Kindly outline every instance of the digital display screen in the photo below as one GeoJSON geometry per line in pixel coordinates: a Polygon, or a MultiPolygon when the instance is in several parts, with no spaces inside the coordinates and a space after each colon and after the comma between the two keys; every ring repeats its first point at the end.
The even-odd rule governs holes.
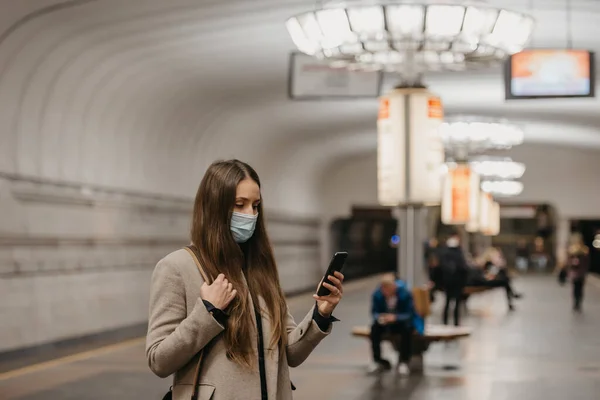
{"type": "Polygon", "coordinates": [[[382,80],[382,73],[378,71],[353,71],[342,68],[334,68],[325,60],[319,60],[313,57],[300,53],[291,53],[290,58],[290,63],[288,83],[288,94],[291,99],[298,100],[346,99],[365,98],[376,98],[380,96],[382,80]]]}
{"type": "Polygon", "coordinates": [[[535,98],[586,97],[594,97],[595,88],[594,65],[594,54],[586,50],[528,50],[512,55],[508,62],[505,79],[507,99],[535,98]]]}

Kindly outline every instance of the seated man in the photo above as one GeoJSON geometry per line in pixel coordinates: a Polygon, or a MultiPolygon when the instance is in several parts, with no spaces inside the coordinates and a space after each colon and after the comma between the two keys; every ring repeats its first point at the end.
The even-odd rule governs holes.
{"type": "Polygon", "coordinates": [[[392,368],[390,362],[381,357],[381,342],[383,334],[393,334],[400,335],[398,371],[402,376],[410,373],[408,365],[412,355],[412,337],[415,329],[419,334],[424,334],[424,321],[416,312],[414,308],[412,294],[403,280],[396,280],[392,273],[384,277],[379,287],[372,295],[372,312],[373,324],[371,328],[371,335],[372,353],[375,364],[373,371],[392,368]]]}

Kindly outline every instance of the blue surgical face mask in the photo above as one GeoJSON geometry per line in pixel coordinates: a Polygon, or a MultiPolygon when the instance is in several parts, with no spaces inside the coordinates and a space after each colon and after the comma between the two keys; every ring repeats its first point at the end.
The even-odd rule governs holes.
{"type": "Polygon", "coordinates": [[[235,241],[238,243],[244,243],[250,239],[254,233],[258,214],[254,215],[250,215],[242,213],[237,212],[233,212],[230,225],[230,228],[235,241]]]}

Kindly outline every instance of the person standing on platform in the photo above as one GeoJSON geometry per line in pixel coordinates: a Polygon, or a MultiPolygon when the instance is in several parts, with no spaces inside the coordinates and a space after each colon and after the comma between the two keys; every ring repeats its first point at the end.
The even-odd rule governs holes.
{"type": "Polygon", "coordinates": [[[567,271],[573,286],[573,299],[574,303],[573,307],[574,311],[581,312],[581,305],[584,295],[584,289],[587,273],[589,269],[590,261],[589,249],[584,244],[581,235],[578,233],[572,234],[571,243],[568,250],[567,267],[567,271]]]}
{"type": "Polygon", "coordinates": [[[172,390],[165,394],[165,399],[182,400],[197,399],[292,400],[294,387],[290,380],[289,368],[302,364],[320,342],[329,335],[336,320],[332,313],[342,298],[344,277],[339,271],[328,277],[332,284],[322,283],[331,292],[325,296],[313,295],[314,301],[303,320],[297,324],[289,311],[281,285],[273,251],[268,237],[263,209],[260,179],[251,166],[237,159],[212,163],[203,177],[197,192],[191,224],[191,245],[171,253],[157,263],[151,278],[148,332],[146,338],[146,355],[150,369],[158,376],[164,378],[174,374],[172,390]]]}
{"type": "Polygon", "coordinates": [[[468,266],[462,249],[460,246],[460,235],[455,230],[447,240],[446,246],[441,253],[440,262],[440,267],[442,271],[444,286],[446,293],[446,301],[444,309],[443,319],[444,325],[448,324],[450,305],[454,302],[454,322],[455,326],[460,326],[460,310],[463,297],[463,292],[468,276],[468,266]]]}
{"type": "Polygon", "coordinates": [[[372,353],[375,364],[370,372],[392,369],[390,362],[381,356],[381,343],[383,334],[399,335],[399,360],[397,369],[400,375],[410,375],[408,364],[412,355],[412,339],[415,329],[421,336],[424,332],[424,321],[415,311],[412,294],[405,282],[401,280],[396,280],[393,274],[388,274],[383,277],[380,285],[374,292],[372,296],[372,312],[373,323],[371,327],[371,335],[372,353]]]}

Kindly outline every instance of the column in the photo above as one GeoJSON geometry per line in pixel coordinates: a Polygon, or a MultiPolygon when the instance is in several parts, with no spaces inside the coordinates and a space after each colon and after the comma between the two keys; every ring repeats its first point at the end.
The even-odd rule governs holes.
{"type": "Polygon", "coordinates": [[[427,205],[441,203],[442,166],[444,162],[444,147],[437,129],[443,118],[443,112],[440,99],[424,88],[398,88],[381,98],[378,120],[378,197],[381,205],[398,207],[398,232],[400,239],[398,258],[398,275],[411,286],[424,284],[427,280],[424,262],[424,244],[428,236],[427,221],[427,205]]]}

